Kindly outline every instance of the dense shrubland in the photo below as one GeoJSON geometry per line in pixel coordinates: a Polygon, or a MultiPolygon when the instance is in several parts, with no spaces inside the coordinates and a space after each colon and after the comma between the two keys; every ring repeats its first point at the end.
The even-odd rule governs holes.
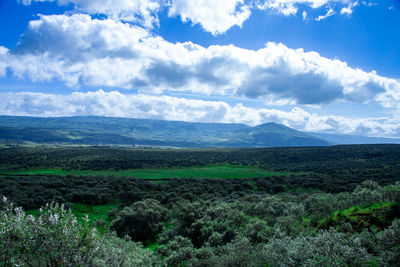
{"type": "Polygon", "coordinates": [[[71,265],[118,266],[144,266],[148,265],[175,266],[296,266],[348,266],[381,265],[394,266],[400,261],[400,183],[383,187],[372,181],[366,181],[358,186],[353,192],[336,194],[320,193],[243,194],[222,198],[189,200],[181,199],[175,202],[163,203],[154,199],[148,198],[121,205],[109,214],[111,222],[109,234],[101,235],[87,223],[78,223],[73,214],[62,206],[55,204],[45,206],[38,217],[26,215],[22,208],[17,208],[6,202],[1,213],[0,236],[3,265],[43,266],[47,264],[51,266],[71,265]],[[153,250],[142,248],[143,243],[146,247],[153,245],[153,250]],[[375,217],[381,220],[367,220],[375,217]]]}
{"type": "MultiPolygon", "coordinates": [[[[219,160],[223,159],[232,164],[241,164],[239,157],[250,161],[249,153],[255,153],[258,164],[274,169],[294,171],[312,171],[313,164],[318,171],[307,174],[248,179],[173,179],[166,181],[150,181],[122,177],[66,176],[5,176],[0,178],[0,194],[8,197],[9,201],[3,201],[0,213],[0,266],[349,266],[396,266],[400,260],[400,180],[395,175],[399,168],[398,146],[334,147],[331,152],[318,148],[263,150],[267,159],[273,154],[282,162],[275,159],[260,161],[259,150],[244,150],[244,157],[233,151],[210,151],[219,160]],[[78,218],[67,208],[72,203],[83,203],[94,205],[113,203],[114,208],[108,213],[107,222],[93,222],[78,218]],[[37,208],[46,203],[53,203],[45,206],[34,217],[23,210],[37,208]],[[97,225],[105,226],[107,231],[97,231],[97,225]],[[316,152],[326,151],[318,158],[316,152]],[[302,159],[309,156],[309,161],[302,159]]],[[[197,162],[196,155],[205,151],[196,151],[188,161],[197,162]]],[[[126,153],[111,150],[110,162],[115,159],[114,153],[126,153]]],[[[185,158],[177,151],[168,151],[176,154],[176,158],[185,158]]],[[[103,158],[107,159],[104,148],[100,148],[103,158]]],[[[10,158],[18,159],[13,153],[19,153],[12,151],[10,158]]],[[[74,158],[66,155],[65,162],[74,158]]],[[[142,151],[150,155],[154,151],[142,151]]]]}
{"type": "Polygon", "coordinates": [[[275,186],[277,191],[285,190],[284,186],[319,189],[325,192],[337,193],[354,190],[357,185],[366,180],[373,180],[382,185],[395,183],[400,175],[400,145],[355,145],[349,146],[315,147],[289,148],[230,149],[176,149],[147,149],[109,148],[105,147],[71,148],[24,148],[0,149],[0,171],[39,169],[92,170],[120,170],[144,168],[159,168],[199,166],[218,164],[245,165],[254,165],[266,170],[292,172],[291,176],[270,178],[266,180],[275,186]]]}

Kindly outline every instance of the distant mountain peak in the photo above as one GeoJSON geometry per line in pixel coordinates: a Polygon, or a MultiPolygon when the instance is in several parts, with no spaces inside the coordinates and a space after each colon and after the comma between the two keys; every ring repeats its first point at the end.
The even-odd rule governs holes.
{"type": "Polygon", "coordinates": [[[295,130],[293,129],[288,127],[282,124],[280,124],[273,122],[269,122],[261,124],[260,124],[252,128],[275,128],[288,129],[295,130]]]}

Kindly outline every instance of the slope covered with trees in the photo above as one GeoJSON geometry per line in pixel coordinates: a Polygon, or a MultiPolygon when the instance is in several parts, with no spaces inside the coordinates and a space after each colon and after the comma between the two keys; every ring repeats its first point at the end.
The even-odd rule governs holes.
{"type": "Polygon", "coordinates": [[[195,123],[191,122],[120,118],[102,117],[76,117],[54,118],[22,117],[0,116],[0,141],[10,144],[27,142],[44,143],[82,144],[99,145],[137,145],[183,147],[260,147],[293,146],[313,146],[330,145],[331,143],[276,123],[268,123],[253,127],[242,124],[204,123],[195,123]]]}
{"type": "Polygon", "coordinates": [[[400,145],[370,145],[366,146],[341,146],[314,148],[237,149],[197,150],[148,150],[95,147],[91,148],[66,148],[0,149],[1,170],[15,173],[11,175],[3,173],[0,179],[0,194],[9,198],[3,201],[0,214],[0,264],[26,266],[33,265],[68,266],[74,265],[117,266],[396,266],[400,260],[400,183],[399,179],[400,145]],[[261,169],[285,173],[276,176],[231,178],[227,179],[207,178],[140,179],[133,177],[102,175],[68,176],[28,174],[23,170],[52,169],[119,170],[136,168],[147,169],[205,166],[211,164],[228,164],[240,166],[256,166],[261,169]],[[39,207],[53,201],[59,203],[45,206],[39,211],[39,207]],[[83,216],[83,207],[89,212],[87,217],[83,216]]]}

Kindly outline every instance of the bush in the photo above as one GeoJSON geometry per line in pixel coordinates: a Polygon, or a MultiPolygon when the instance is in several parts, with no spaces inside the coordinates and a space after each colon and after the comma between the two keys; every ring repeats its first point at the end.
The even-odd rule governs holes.
{"type": "Polygon", "coordinates": [[[385,261],[390,265],[394,266],[400,262],[400,218],[393,221],[392,225],[377,235],[378,239],[378,242],[380,246],[380,250],[382,258],[385,261]]]}
{"type": "Polygon", "coordinates": [[[140,243],[136,243],[132,241],[127,237],[124,239],[118,238],[114,232],[105,235],[101,240],[101,246],[100,244],[95,258],[93,261],[93,266],[116,266],[127,267],[136,266],[140,267],[145,266],[155,266],[159,265],[159,260],[152,251],[147,249],[143,249],[140,243]]]}
{"type": "Polygon", "coordinates": [[[80,224],[69,210],[64,209],[64,205],[53,204],[47,205],[42,209],[40,209],[40,214],[37,218],[31,215],[26,215],[22,208],[6,203],[6,198],[3,197],[4,207],[0,214],[0,251],[2,251],[2,256],[1,261],[3,266],[13,265],[20,266],[54,266],[69,265],[78,266],[89,265],[93,260],[95,254],[98,249],[97,244],[97,236],[95,230],[89,227],[88,223],[80,224]]]}
{"type": "Polygon", "coordinates": [[[111,233],[104,236],[98,235],[95,229],[90,227],[86,216],[85,223],[78,223],[76,217],[62,205],[51,203],[40,209],[40,214],[36,217],[26,214],[21,207],[15,207],[4,198],[3,199],[0,214],[0,266],[153,266],[157,265],[158,261],[153,252],[143,249],[140,244],[127,240],[117,238],[115,234],[111,233]]]}
{"type": "Polygon", "coordinates": [[[128,234],[134,241],[149,241],[155,239],[155,236],[161,231],[166,218],[167,210],[161,205],[159,201],[152,199],[145,199],[145,200],[137,202],[130,206],[126,207],[119,212],[116,219],[111,224],[110,229],[117,231],[118,236],[122,237],[128,234]]]}
{"type": "Polygon", "coordinates": [[[375,259],[361,246],[360,238],[349,236],[334,229],[326,231],[320,231],[314,236],[301,236],[293,238],[283,233],[278,231],[275,237],[264,247],[264,257],[267,265],[276,266],[366,266],[375,259]]]}

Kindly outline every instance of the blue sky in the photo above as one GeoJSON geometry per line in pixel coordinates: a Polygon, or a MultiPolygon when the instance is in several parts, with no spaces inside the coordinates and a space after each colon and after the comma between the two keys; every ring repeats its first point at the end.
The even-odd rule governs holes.
{"type": "Polygon", "coordinates": [[[333,133],[360,134],[374,136],[400,137],[400,0],[219,0],[113,0],[0,0],[0,115],[56,116],[97,115],[108,116],[210,122],[244,123],[254,125],[271,121],[281,123],[298,130],[333,133]]]}

